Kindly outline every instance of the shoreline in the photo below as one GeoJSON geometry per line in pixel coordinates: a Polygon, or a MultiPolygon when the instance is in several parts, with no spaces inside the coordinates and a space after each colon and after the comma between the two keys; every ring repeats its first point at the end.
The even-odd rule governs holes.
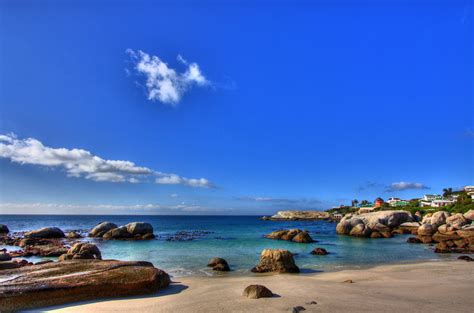
{"type": "Polygon", "coordinates": [[[474,302],[471,292],[474,279],[474,265],[469,262],[454,260],[443,260],[418,263],[381,265],[364,269],[345,269],[340,271],[296,274],[275,274],[235,276],[219,275],[208,277],[175,277],[171,286],[153,295],[124,298],[96,300],[45,308],[40,311],[63,312],[119,312],[123,311],[160,312],[290,312],[294,306],[302,306],[309,312],[430,312],[471,312],[474,302]],[[252,300],[241,296],[244,287],[251,284],[263,284],[279,296],[252,300]],[[350,279],[355,283],[343,283],[350,279]],[[312,300],[318,304],[309,304],[312,300]]]}

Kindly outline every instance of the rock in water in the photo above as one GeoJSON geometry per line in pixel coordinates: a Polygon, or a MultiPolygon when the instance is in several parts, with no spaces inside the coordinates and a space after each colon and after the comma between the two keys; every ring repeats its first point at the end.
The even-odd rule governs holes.
{"type": "Polygon", "coordinates": [[[92,229],[89,234],[90,237],[101,237],[106,233],[112,229],[113,229],[117,228],[117,225],[113,223],[109,222],[103,222],[99,224],[92,229]]]}
{"type": "Polygon", "coordinates": [[[82,238],[82,237],[79,233],[72,231],[68,233],[67,233],[66,237],[69,239],[77,239],[82,238]]]}
{"type": "Polygon", "coordinates": [[[242,295],[251,299],[256,299],[266,297],[272,297],[273,295],[272,291],[271,291],[266,287],[262,285],[250,285],[245,288],[242,295]]]}
{"type": "Polygon", "coordinates": [[[293,256],[288,250],[276,249],[266,249],[262,251],[260,259],[259,264],[252,269],[251,272],[262,273],[268,272],[287,273],[299,273],[300,271],[296,265],[294,261],[293,256]]]}
{"type": "Polygon", "coordinates": [[[31,232],[26,232],[24,236],[28,238],[64,238],[65,236],[64,232],[60,229],[56,227],[47,227],[41,229],[30,231],[31,232]]]}
{"type": "Polygon", "coordinates": [[[130,223],[126,225],[127,231],[133,236],[138,236],[136,235],[142,236],[148,234],[153,234],[153,228],[151,224],[142,222],[133,222],[135,223],[130,223]]]}
{"type": "Polygon", "coordinates": [[[9,232],[9,230],[7,226],[3,224],[0,224],[0,234],[8,234],[9,232]]]}
{"type": "Polygon", "coordinates": [[[230,271],[230,268],[226,260],[221,258],[212,258],[207,265],[208,267],[212,267],[213,270],[218,271],[230,271]]]}
{"type": "Polygon", "coordinates": [[[168,274],[156,268],[150,262],[101,260],[74,260],[70,261],[58,262],[39,265],[26,266],[22,268],[0,271],[0,300],[2,311],[14,311],[61,304],[70,302],[96,299],[110,297],[119,297],[152,293],[161,288],[168,287],[170,280],[168,274]],[[16,277],[12,281],[11,277],[16,277]]]}
{"type": "Polygon", "coordinates": [[[316,255],[327,255],[328,253],[326,249],[322,248],[315,248],[312,252],[311,250],[311,254],[316,255]]]}
{"type": "Polygon", "coordinates": [[[279,211],[274,215],[265,219],[270,220],[323,220],[330,219],[331,215],[327,212],[315,211],[279,211]]]}
{"type": "Polygon", "coordinates": [[[101,254],[99,250],[96,245],[89,243],[77,243],[71,247],[66,254],[61,255],[59,259],[62,261],[66,260],[79,259],[102,259],[101,254]]]}
{"type": "Polygon", "coordinates": [[[305,231],[298,229],[292,229],[288,230],[283,230],[275,231],[265,236],[265,237],[269,239],[273,239],[291,241],[299,243],[310,243],[315,241],[311,238],[311,237],[307,231],[305,231]]]}

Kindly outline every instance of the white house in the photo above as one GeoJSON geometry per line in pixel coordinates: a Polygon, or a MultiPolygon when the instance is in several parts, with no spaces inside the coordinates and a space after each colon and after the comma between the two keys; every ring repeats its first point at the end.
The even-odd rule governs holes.
{"type": "Polygon", "coordinates": [[[431,207],[441,207],[453,204],[457,201],[454,200],[440,199],[436,200],[433,200],[431,203],[431,207]]]}
{"type": "Polygon", "coordinates": [[[430,202],[434,200],[440,200],[444,198],[440,195],[435,195],[427,194],[423,196],[422,201],[425,201],[430,202]]]}
{"type": "Polygon", "coordinates": [[[474,198],[474,186],[465,186],[464,189],[468,195],[470,195],[473,200],[474,198]]]}

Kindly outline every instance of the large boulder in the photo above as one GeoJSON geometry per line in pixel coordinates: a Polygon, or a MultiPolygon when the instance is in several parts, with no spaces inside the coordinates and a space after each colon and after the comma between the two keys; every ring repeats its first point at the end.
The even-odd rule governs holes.
{"type": "Polygon", "coordinates": [[[474,221],[474,210],[470,210],[464,214],[464,218],[468,220],[469,221],[474,221]]]}
{"type": "Polygon", "coordinates": [[[208,262],[207,266],[212,268],[215,271],[230,271],[230,268],[226,260],[221,258],[215,257],[217,258],[213,258],[208,262]]]}
{"type": "Polygon", "coordinates": [[[136,235],[142,236],[148,234],[153,234],[153,227],[151,224],[142,222],[134,222],[126,225],[127,231],[133,236],[138,236],[136,235]]]}
{"type": "Polygon", "coordinates": [[[61,255],[59,259],[63,261],[63,260],[82,259],[102,259],[101,254],[99,250],[96,245],[89,243],[84,243],[80,242],[82,243],[77,243],[72,246],[67,252],[66,254],[61,255]]]}
{"type": "Polygon", "coordinates": [[[25,237],[30,238],[64,238],[65,236],[64,232],[60,229],[56,227],[47,227],[31,231],[24,234],[25,237]]]}
{"type": "Polygon", "coordinates": [[[384,237],[390,237],[389,233],[395,228],[405,223],[415,222],[415,219],[410,212],[399,210],[390,210],[386,211],[380,211],[355,215],[347,215],[340,221],[336,227],[336,232],[339,234],[343,234],[361,237],[369,237],[372,232],[378,232],[384,237]]]}
{"type": "Polygon", "coordinates": [[[103,235],[102,237],[104,240],[121,239],[129,239],[133,237],[128,231],[126,226],[122,226],[110,230],[103,235]]]}
{"type": "Polygon", "coordinates": [[[288,250],[278,249],[266,249],[262,251],[259,263],[250,271],[257,273],[273,272],[282,273],[299,273],[299,269],[296,265],[294,261],[293,256],[288,250]]]}
{"type": "Polygon", "coordinates": [[[8,234],[9,232],[9,230],[7,226],[3,224],[0,224],[0,234],[8,234]]]}
{"type": "Polygon", "coordinates": [[[170,279],[167,273],[154,267],[150,262],[133,261],[71,260],[72,261],[56,262],[39,265],[26,266],[22,268],[0,271],[0,300],[2,312],[18,311],[73,302],[114,297],[120,297],[154,293],[159,289],[167,287],[170,283],[170,279]]]}
{"type": "Polygon", "coordinates": [[[431,215],[430,224],[436,229],[440,226],[444,224],[445,224],[447,219],[450,215],[448,212],[443,211],[439,211],[434,213],[433,213],[432,217],[431,215]]]}
{"type": "Polygon", "coordinates": [[[92,237],[101,237],[106,233],[112,229],[117,228],[117,225],[113,223],[109,222],[102,222],[96,226],[89,232],[89,236],[92,237]]]}
{"type": "Polygon", "coordinates": [[[423,236],[430,236],[434,234],[435,230],[433,226],[434,225],[428,224],[422,224],[418,229],[418,235],[423,236]]]}
{"type": "Polygon", "coordinates": [[[275,231],[265,236],[266,238],[273,239],[291,241],[299,243],[310,243],[315,241],[311,238],[311,237],[308,232],[303,230],[297,229],[291,229],[289,230],[283,230],[275,231]]]}
{"type": "Polygon", "coordinates": [[[467,220],[462,213],[457,213],[457,214],[450,216],[446,219],[446,224],[450,226],[454,229],[460,229],[469,222],[467,220]]]}
{"type": "Polygon", "coordinates": [[[248,285],[244,290],[242,295],[251,299],[256,299],[266,297],[272,297],[273,293],[266,287],[262,285],[248,285]]]}

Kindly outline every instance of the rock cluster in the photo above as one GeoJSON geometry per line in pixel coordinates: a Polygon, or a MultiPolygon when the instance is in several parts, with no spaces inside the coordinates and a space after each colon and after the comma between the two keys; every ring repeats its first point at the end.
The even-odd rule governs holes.
{"type": "Polygon", "coordinates": [[[295,264],[293,256],[288,250],[278,249],[264,249],[261,254],[259,263],[255,267],[251,269],[252,272],[259,273],[273,272],[280,273],[298,273],[300,272],[299,268],[295,264]]]}
{"type": "Polygon", "coordinates": [[[336,232],[339,234],[344,234],[357,237],[386,238],[391,237],[394,230],[403,224],[410,227],[414,224],[405,224],[416,222],[414,217],[410,212],[399,210],[390,210],[388,211],[380,211],[356,215],[354,214],[348,214],[336,225],[336,232]]]}
{"type": "Polygon", "coordinates": [[[266,238],[273,239],[291,241],[299,243],[310,243],[315,241],[311,238],[311,237],[308,232],[303,230],[297,229],[291,229],[289,230],[283,230],[275,231],[265,236],[266,238]]]}
{"type": "Polygon", "coordinates": [[[166,287],[170,284],[170,279],[167,273],[154,267],[148,262],[130,261],[73,260],[65,262],[55,262],[39,265],[26,266],[21,268],[0,271],[0,296],[1,310],[6,312],[17,311],[45,306],[57,305],[69,302],[96,299],[110,297],[118,297],[151,293],[166,287]],[[12,281],[11,277],[16,277],[12,281]]]}
{"type": "Polygon", "coordinates": [[[256,299],[266,297],[273,297],[273,294],[271,290],[270,290],[266,287],[262,285],[248,285],[244,290],[242,295],[251,299],[256,299]]]}
{"type": "Polygon", "coordinates": [[[230,268],[226,260],[221,258],[215,257],[217,258],[213,258],[208,262],[207,266],[212,268],[215,271],[230,271],[230,268]]]}
{"type": "Polygon", "coordinates": [[[68,250],[66,254],[62,254],[59,258],[60,261],[78,259],[102,259],[101,254],[99,250],[96,245],[89,243],[76,243],[68,250]]]}
{"type": "Polygon", "coordinates": [[[22,248],[21,250],[13,251],[9,253],[14,257],[26,257],[35,256],[54,257],[58,257],[63,254],[67,252],[68,249],[64,242],[60,239],[54,239],[32,238],[11,238],[9,237],[4,240],[0,242],[7,245],[18,246],[22,248]]]}
{"type": "Polygon", "coordinates": [[[330,213],[326,212],[318,211],[278,211],[275,215],[268,217],[263,217],[264,220],[277,220],[275,221],[282,220],[327,220],[331,218],[331,217],[330,213]]]}
{"type": "Polygon", "coordinates": [[[93,228],[89,233],[90,237],[102,238],[105,240],[147,240],[154,239],[153,229],[152,225],[148,223],[138,222],[130,223],[119,227],[115,224],[110,222],[102,222],[93,228]]]}

